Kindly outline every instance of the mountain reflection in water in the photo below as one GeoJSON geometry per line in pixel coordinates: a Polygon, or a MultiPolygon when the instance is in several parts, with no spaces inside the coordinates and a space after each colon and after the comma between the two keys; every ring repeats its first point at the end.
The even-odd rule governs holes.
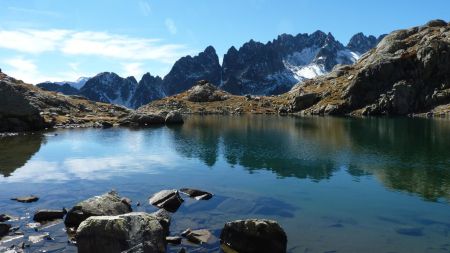
{"type": "MultiPolygon", "coordinates": [[[[240,165],[251,173],[261,170],[273,171],[279,177],[292,177],[317,181],[329,179],[342,168],[356,179],[365,176],[374,176],[386,187],[419,195],[426,200],[437,201],[442,198],[450,201],[450,157],[447,152],[450,148],[450,122],[442,120],[395,118],[373,118],[361,119],[324,117],[302,118],[267,116],[237,116],[233,117],[213,116],[191,116],[183,126],[157,128],[181,157],[198,159],[208,166],[214,166],[221,155],[230,166],[240,165]]],[[[40,146],[52,140],[39,134],[0,138],[0,173],[5,177],[10,176],[15,170],[24,166],[31,157],[40,150],[40,146]]],[[[129,163],[160,162],[159,157],[133,157],[133,154],[123,154],[129,156],[120,158],[121,162],[106,158],[95,161],[101,166],[106,164],[108,169],[115,166],[124,167],[129,163]]],[[[102,131],[116,131],[118,138],[129,138],[129,130],[120,129],[104,130],[102,131]]],[[[147,129],[136,130],[143,133],[138,136],[145,145],[148,140],[147,129]]],[[[73,159],[65,162],[65,166],[88,165],[79,163],[83,161],[73,159]]]]}

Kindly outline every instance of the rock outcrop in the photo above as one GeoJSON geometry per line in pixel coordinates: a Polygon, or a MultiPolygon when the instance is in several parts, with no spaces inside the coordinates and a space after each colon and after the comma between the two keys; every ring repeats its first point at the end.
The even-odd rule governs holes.
{"type": "Polygon", "coordinates": [[[83,253],[119,253],[124,252],[161,253],[166,252],[166,248],[165,238],[168,232],[161,224],[159,218],[153,215],[141,212],[137,212],[114,216],[101,216],[91,217],[82,222],[78,228],[76,233],[78,252],[83,253]]]}
{"type": "Polygon", "coordinates": [[[185,93],[187,93],[187,97],[185,98],[189,101],[194,102],[209,102],[226,100],[227,96],[224,92],[220,90],[215,86],[208,81],[206,80],[202,80],[198,82],[197,82],[195,86],[194,86],[185,93]]]}
{"type": "Polygon", "coordinates": [[[77,96],[68,96],[58,93],[45,91],[31,84],[27,84],[8,76],[4,73],[0,73],[0,132],[13,131],[26,131],[39,130],[51,127],[59,127],[63,125],[92,126],[98,121],[109,121],[116,122],[120,118],[129,113],[128,110],[122,107],[109,104],[97,103],[89,101],[85,98],[77,96]]]}
{"type": "Polygon", "coordinates": [[[154,113],[153,113],[132,112],[129,116],[120,121],[120,125],[125,126],[143,126],[160,125],[165,123],[165,117],[162,115],[155,113],[154,113]]]}
{"type": "Polygon", "coordinates": [[[328,75],[305,83],[294,88],[290,93],[295,97],[304,96],[303,93],[320,93],[322,98],[309,108],[296,108],[307,114],[340,114],[373,115],[405,115],[413,113],[420,113],[431,111],[436,107],[450,104],[450,26],[447,22],[440,20],[431,21],[423,26],[395,31],[383,38],[376,48],[367,53],[354,65],[336,69],[328,75]]]}
{"type": "Polygon", "coordinates": [[[129,204],[122,200],[122,199],[116,192],[112,191],[102,195],[93,197],[83,201],[77,204],[70,209],[67,214],[65,220],[65,225],[69,227],[77,227],[82,222],[88,218],[92,216],[110,216],[124,214],[131,212],[132,210],[129,204]]]}
{"type": "Polygon", "coordinates": [[[251,219],[252,220],[239,220],[226,223],[221,233],[220,237],[222,244],[237,252],[244,253],[285,253],[287,249],[287,237],[284,231],[276,221],[251,219]]]}
{"type": "Polygon", "coordinates": [[[39,98],[37,92],[32,85],[27,85],[5,75],[0,73],[0,132],[7,131],[25,131],[42,129],[50,125],[44,119],[40,114],[38,102],[39,98]]]}
{"type": "Polygon", "coordinates": [[[166,115],[165,119],[165,123],[168,124],[180,124],[184,123],[184,121],[183,117],[181,113],[177,111],[171,111],[166,115]]]}

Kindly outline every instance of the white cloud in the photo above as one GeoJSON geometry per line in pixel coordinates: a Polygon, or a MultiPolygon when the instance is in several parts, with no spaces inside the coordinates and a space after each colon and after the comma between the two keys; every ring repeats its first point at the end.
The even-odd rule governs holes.
{"type": "MultiPolygon", "coordinates": [[[[178,44],[164,43],[159,39],[132,37],[104,32],[61,30],[28,30],[0,30],[0,48],[5,48],[15,50],[20,52],[37,54],[45,52],[51,52],[56,51],[68,55],[78,55],[97,56],[120,59],[133,60],[153,60],[166,63],[171,63],[180,57],[190,53],[184,45],[178,44]]],[[[171,31],[177,32],[172,20],[171,31]]]]}
{"type": "Polygon", "coordinates": [[[142,1],[139,1],[139,6],[142,12],[145,16],[149,16],[151,12],[151,7],[149,3],[149,1],[144,0],[140,0],[142,1]]]}
{"type": "Polygon", "coordinates": [[[145,73],[145,69],[144,71],[142,67],[143,64],[139,62],[135,62],[131,63],[123,63],[122,65],[124,70],[123,71],[125,72],[123,72],[125,76],[133,76],[138,79],[145,73]]]}
{"type": "Polygon", "coordinates": [[[171,18],[167,18],[165,21],[166,28],[167,28],[170,33],[174,35],[175,34],[177,33],[177,29],[175,23],[171,18]]]}
{"type": "Polygon", "coordinates": [[[20,52],[37,54],[38,53],[42,53],[48,51],[53,51],[57,49],[58,45],[70,32],[66,30],[23,30],[19,31],[5,30],[0,30],[0,47],[15,50],[20,52]]]}
{"type": "MultiPolygon", "coordinates": [[[[72,71],[60,72],[56,75],[52,76],[45,75],[40,72],[37,64],[33,60],[24,58],[22,55],[17,57],[11,58],[3,60],[2,63],[6,65],[8,69],[7,74],[18,79],[20,79],[27,83],[35,84],[47,81],[60,81],[65,80],[72,81],[77,79],[81,76],[86,75],[86,73],[81,73],[78,69],[77,63],[69,63],[69,67],[72,71]]],[[[93,73],[89,73],[90,76],[93,76],[93,73]]]]}

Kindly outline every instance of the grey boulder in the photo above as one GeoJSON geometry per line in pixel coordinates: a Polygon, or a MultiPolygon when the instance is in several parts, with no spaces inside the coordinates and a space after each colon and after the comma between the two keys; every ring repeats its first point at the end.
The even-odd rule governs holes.
{"type": "Polygon", "coordinates": [[[77,238],[78,252],[83,253],[108,253],[131,252],[136,253],[140,252],[144,253],[160,253],[165,252],[166,243],[165,238],[168,232],[160,222],[159,218],[153,215],[142,212],[134,212],[126,214],[114,216],[94,216],[89,218],[81,223],[77,230],[77,238]]]}
{"type": "Polygon", "coordinates": [[[107,216],[118,215],[128,213],[132,211],[131,207],[128,203],[124,202],[120,196],[116,192],[112,191],[111,192],[85,200],[77,204],[68,211],[65,221],[65,225],[69,227],[76,227],[83,221],[92,216],[107,216]]]}
{"type": "Polygon", "coordinates": [[[285,253],[287,248],[287,237],[284,231],[276,221],[259,219],[250,219],[248,220],[239,220],[226,223],[220,235],[221,243],[234,250],[240,253],[285,253]]]}

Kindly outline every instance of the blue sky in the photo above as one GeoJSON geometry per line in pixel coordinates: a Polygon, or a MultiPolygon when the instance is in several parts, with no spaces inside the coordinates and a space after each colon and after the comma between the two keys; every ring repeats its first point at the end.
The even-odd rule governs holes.
{"type": "Polygon", "coordinates": [[[76,80],[79,76],[91,76],[103,71],[113,71],[123,76],[134,75],[139,80],[144,72],[161,75],[167,74],[174,62],[180,57],[188,54],[195,55],[209,45],[214,45],[221,59],[231,45],[238,47],[250,39],[266,42],[283,33],[311,33],[319,29],[325,32],[330,32],[345,45],[353,34],[360,32],[377,36],[394,30],[423,24],[429,20],[438,18],[450,21],[450,1],[446,0],[383,0],[359,1],[355,0],[337,1],[299,0],[295,1],[243,0],[193,0],[189,1],[183,0],[79,0],[73,1],[51,0],[0,0],[0,67],[5,73],[31,83],[46,81],[76,80]]]}

